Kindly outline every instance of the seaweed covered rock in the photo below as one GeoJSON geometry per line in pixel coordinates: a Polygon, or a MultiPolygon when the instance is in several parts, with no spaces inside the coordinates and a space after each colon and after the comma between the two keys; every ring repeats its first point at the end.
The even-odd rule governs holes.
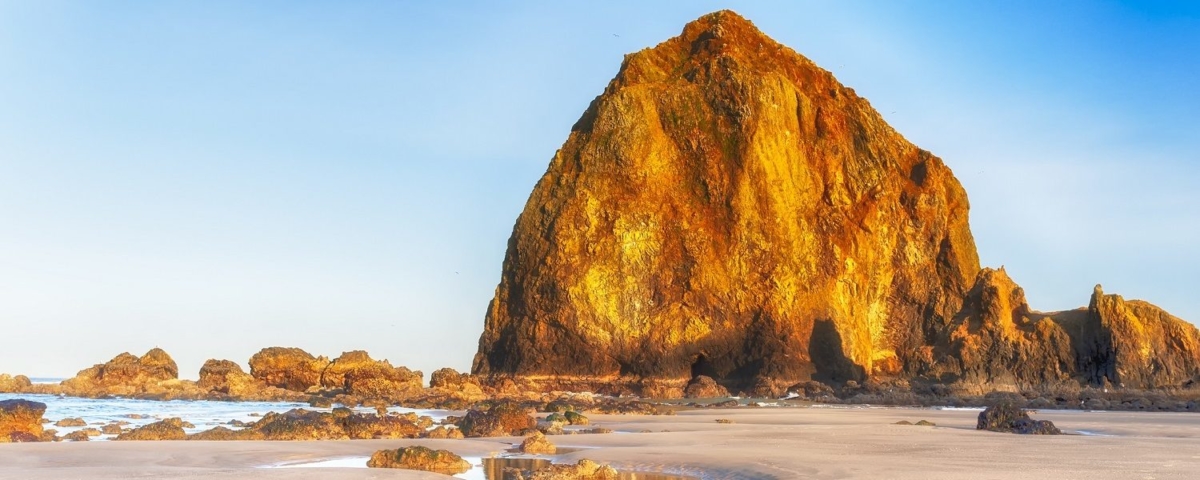
{"type": "Polygon", "coordinates": [[[0,400],[0,443],[19,442],[31,442],[42,441],[44,432],[43,427],[42,417],[47,407],[44,403],[30,401],[22,399],[0,400]]]}
{"type": "Polygon", "coordinates": [[[179,418],[170,418],[139,427],[118,435],[114,440],[123,441],[146,441],[169,440],[187,440],[187,435],[184,429],[185,423],[179,418]]]}
{"type": "Polygon", "coordinates": [[[486,410],[472,409],[456,424],[466,437],[519,436],[532,429],[536,429],[537,423],[534,417],[524,408],[515,403],[503,402],[497,404],[486,410]]]}
{"type": "Polygon", "coordinates": [[[435,450],[421,446],[410,446],[392,450],[380,450],[375,452],[369,460],[367,466],[373,468],[393,468],[428,471],[450,475],[454,475],[466,472],[471,468],[470,463],[452,452],[445,450],[435,450]]]}
{"type": "Polygon", "coordinates": [[[1022,434],[1051,435],[1057,435],[1062,433],[1052,422],[1043,420],[1039,421],[1031,419],[1026,411],[1012,404],[1004,403],[987,408],[978,415],[977,429],[999,432],[1022,434]]]}

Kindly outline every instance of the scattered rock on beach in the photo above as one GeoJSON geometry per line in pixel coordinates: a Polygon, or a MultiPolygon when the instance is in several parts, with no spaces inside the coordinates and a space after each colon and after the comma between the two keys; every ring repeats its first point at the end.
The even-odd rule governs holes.
{"type": "Polygon", "coordinates": [[[46,404],[20,399],[0,401],[0,443],[17,442],[32,442],[48,440],[44,435],[42,416],[46,409],[46,404]]]}
{"type": "Polygon", "coordinates": [[[100,428],[100,433],[108,435],[119,435],[123,432],[122,425],[115,423],[111,423],[105,425],[100,428]]]}
{"type": "Polygon", "coordinates": [[[989,407],[978,415],[977,430],[985,430],[1010,433],[1025,434],[1052,435],[1062,434],[1060,430],[1050,421],[1036,421],[1031,419],[1025,410],[1010,404],[1001,404],[989,407]]]}
{"type": "Polygon", "coordinates": [[[183,426],[184,422],[180,418],[174,417],[133,429],[117,436],[114,440],[123,441],[179,440],[185,440],[187,436],[183,426]]]}
{"type": "Polygon", "coordinates": [[[520,452],[531,454],[543,454],[552,455],[556,453],[557,449],[555,445],[549,441],[545,435],[539,431],[535,432],[523,440],[519,447],[520,452]]]}
{"type": "Polygon", "coordinates": [[[536,420],[522,407],[512,402],[501,402],[487,410],[471,409],[467,413],[457,425],[466,437],[512,436],[522,435],[528,430],[536,428],[536,420]]]}
{"type": "Polygon", "coordinates": [[[925,420],[920,420],[914,425],[919,426],[927,426],[932,427],[937,425],[933,422],[925,420]]]}
{"type": "Polygon", "coordinates": [[[563,414],[563,415],[569,424],[577,426],[585,426],[590,424],[590,420],[585,416],[577,412],[569,410],[563,414]]]}
{"type": "Polygon", "coordinates": [[[735,423],[733,420],[724,418],[720,418],[715,420],[716,423],[721,424],[731,424],[735,423]]]}
{"type": "Polygon", "coordinates": [[[65,440],[76,441],[90,441],[89,436],[83,429],[78,431],[71,432],[61,437],[65,440]]]}
{"type": "Polygon", "coordinates": [[[434,450],[421,446],[412,446],[391,450],[380,450],[374,453],[369,460],[367,466],[373,468],[393,468],[428,471],[450,475],[461,474],[471,469],[470,463],[452,452],[445,450],[434,450]]]}
{"type": "Polygon", "coordinates": [[[450,428],[443,425],[435,428],[426,432],[425,438],[436,439],[461,439],[465,437],[458,428],[450,428]]]}
{"type": "Polygon", "coordinates": [[[86,422],[81,418],[65,418],[61,419],[54,423],[54,426],[61,427],[73,427],[86,426],[86,422]]]}

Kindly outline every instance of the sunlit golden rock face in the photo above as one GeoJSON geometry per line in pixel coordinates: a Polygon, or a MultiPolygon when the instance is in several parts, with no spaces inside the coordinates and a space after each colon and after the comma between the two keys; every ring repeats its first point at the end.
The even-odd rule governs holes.
{"type": "Polygon", "coordinates": [[[1087,333],[1081,353],[1083,357],[1081,369],[1091,383],[1099,383],[1105,380],[1117,386],[1140,388],[1153,388],[1191,386],[1200,378],[1200,331],[1194,326],[1145,301],[1123,299],[1120,295],[1105,294],[1097,284],[1088,308],[1087,333]]]}
{"type": "Polygon", "coordinates": [[[679,389],[694,375],[704,374],[736,387],[820,378],[851,379],[873,374],[898,374],[921,360],[929,336],[949,325],[980,267],[968,223],[968,203],[964,190],[941,160],[904,139],[862,98],[805,57],[769,38],[736,13],[722,10],[689,23],[680,36],[626,57],[619,73],[583,115],[533,191],[509,241],[501,282],[490,307],[472,372],[487,375],[516,375],[576,387],[651,383],[679,389]]]}

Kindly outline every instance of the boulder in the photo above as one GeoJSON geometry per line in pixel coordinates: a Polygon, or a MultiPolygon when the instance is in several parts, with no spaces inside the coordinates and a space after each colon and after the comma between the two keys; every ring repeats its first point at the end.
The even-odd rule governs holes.
{"type": "Polygon", "coordinates": [[[1011,404],[1000,404],[987,408],[978,415],[977,429],[1009,433],[1047,435],[1057,435],[1062,433],[1051,421],[1036,421],[1031,419],[1026,411],[1011,404]]]}
{"type": "Polygon", "coordinates": [[[729,397],[730,395],[727,389],[719,384],[712,378],[704,375],[699,375],[691,380],[685,389],[685,398],[716,398],[729,397]]]}
{"type": "Polygon", "coordinates": [[[255,381],[254,377],[244,371],[240,365],[235,362],[228,360],[209,359],[204,363],[199,372],[199,378],[197,382],[197,386],[207,391],[242,397],[255,395],[264,388],[265,384],[255,381]]]}
{"type": "Polygon", "coordinates": [[[300,348],[271,347],[260,350],[249,359],[250,373],[252,377],[263,382],[267,385],[299,392],[304,392],[310,388],[321,384],[321,375],[330,362],[326,357],[315,357],[300,348]]]}
{"type": "Polygon", "coordinates": [[[461,439],[465,437],[458,428],[449,428],[445,426],[439,426],[426,432],[425,438],[436,439],[461,439]]]}
{"type": "Polygon", "coordinates": [[[88,424],[81,418],[66,418],[58,420],[54,424],[54,426],[61,427],[76,427],[85,426],[88,424]]]}
{"type": "Polygon", "coordinates": [[[46,409],[46,404],[20,399],[0,400],[0,443],[42,441],[44,432],[43,428],[42,417],[46,409]]]}
{"type": "Polygon", "coordinates": [[[533,416],[529,414],[527,410],[514,403],[504,402],[494,405],[489,410],[470,409],[457,425],[466,437],[519,436],[532,429],[536,428],[537,423],[533,416]]]}
{"type": "Polygon", "coordinates": [[[184,422],[179,418],[175,417],[152,423],[131,430],[117,436],[114,440],[123,441],[146,441],[169,440],[184,440],[188,437],[184,429],[184,422]]]}
{"type": "Polygon", "coordinates": [[[445,450],[434,450],[421,446],[410,446],[392,450],[380,450],[374,453],[369,460],[367,466],[373,468],[395,468],[427,471],[451,475],[461,474],[471,469],[471,464],[452,452],[445,450]]]}
{"type": "Polygon", "coordinates": [[[368,398],[384,398],[401,399],[420,394],[423,390],[423,374],[418,371],[413,371],[405,367],[394,367],[386,360],[375,361],[365,351],[353,351],[344,353],[329,364],[321,375],[321,384],[324,388],[341,389],[351,395],[368,398]]]}
{"type": "Polygon", "coordinates": [[[32,383],[29,378],[23,375],[10,376],[9,374],[0,374],[0,393],[20,393],[25,391],[31,387],[32,383]]]}
{"type": "Polygon", "coordinates": [[[521,452],[529,454],[543,454],[552,455],[556,453],[557,449],[555,445],[542,433],[538,431],[534,431],[534,433],[525,438],[518,448],[521,452]]]}
{"type": "Polygon", "coordinates": [[[574,425],[589,425],[590,421],[587,417],[579,413],[572,410],[567,410],[563,415],[569,424],[574,425]]]}
{"type": "Polygon", "coordinates": [[[88,433],[82,430],[71,432],[61,437],[65,440],[76,441],[89,441],[90,439],[88,433]]]}

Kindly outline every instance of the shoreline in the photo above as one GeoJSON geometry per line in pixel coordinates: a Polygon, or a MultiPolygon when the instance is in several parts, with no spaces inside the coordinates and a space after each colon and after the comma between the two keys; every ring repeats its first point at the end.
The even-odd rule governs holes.
{"type": "MultiPolygon", "coordinates": [[[[594,423],[618,431],[649,433],[550,436],[551,441],[564,447],[590,447],[558,456],[561,463],[586,458],[618,467],[659,468],[710,479],[831,478],[922,478],[955,476],[977,478],[1050,478],[1119,477],[1192,478],[1200,466],[1200,456],[1192,455],[1200,430],[1200,416],[1177,413],[1040,411],[1034,417],[1053,421],[1067,433],[1086,431],[1104,435],[1023,436],[974,430],[975,411],[898,408],[815,409],[811,408],[732,409],[683,411],[674,416],[589,415],[594,423]],[[899,420],[936,422],[935,427],[893,425],[899,420]],[[719,418],[733,420],[729,425],[715,422],[719,418]]],[[[0,478],[48,479],[79,476],[85,470],[88,478],[123,478],[134,475],[161,478],[283,478],[364,478],[364,469],[327,468],[269,469],[263,465],[369,455],[376,450],[411,445],[447,449],[464,456],[486,457],[506,451],[519,437],[454,440],[246,441],[215,442],[187,441],[45,443],[0,445],[0,478]]],[[[370,476],[381,478],[450,478],[421,472],[370,469],[370,476]]]]}

